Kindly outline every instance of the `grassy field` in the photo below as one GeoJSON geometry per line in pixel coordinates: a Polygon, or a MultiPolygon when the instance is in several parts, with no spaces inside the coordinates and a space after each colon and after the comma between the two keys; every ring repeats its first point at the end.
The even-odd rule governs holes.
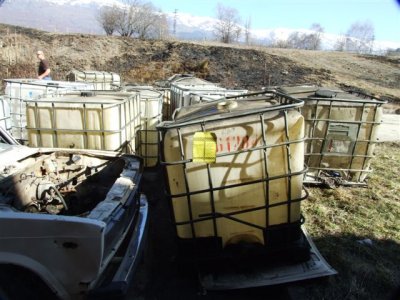
{"type": "Polygon", "coordinates": [[[400,143],[380,143],[375,150],[376,157],[372,164],[373,172],[368,178],[368,187],[342,187],[334,189],[309,188],[310,195],[308,200],[303,202],[302,206],[306,221],[306,227],[320,251],[330,264],[338,271],[337,275],[322,280],[299,284],[296,299],[399,299],[399,294],[394,298],[394,293],[400,286],[400,143]]]}

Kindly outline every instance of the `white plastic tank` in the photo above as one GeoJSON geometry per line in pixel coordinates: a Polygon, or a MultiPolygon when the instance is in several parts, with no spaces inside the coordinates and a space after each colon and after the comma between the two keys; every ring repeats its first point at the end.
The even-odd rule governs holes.
{"type": "Polygon", "coordinates": [[[305,86],[287,86],[279,88],[282,92],[304,101],[305,103],[301,110],[305,120],[305,132],[306,136],[305,153],[305,161],[309,169],[307,174],[309,179],[329,176],[340,177],[343,184],[356,183],[363,183],[371,170],[370,165],[375,146],[378,141],[377,134],[382,118],[382,106],[385,102],[366,94],[351,91],[347,92],[340,89],[303,85],[305,86]]]}
{"type": "Polygon", "coordinates": [[[248,93],[248,90],[231,90],[225,89],[227,90],[208,91],[210,90],[192,90],[188,93],[185,93],[183,97],[183,106],[186,106],[204,102],[208,102],[228,97],[242,95],[248,93]]]}
{"type": "Polygon", "coordinates": [[[133,93],[114,93],[88,91],[84,92],[68,93],[59,97],[47,97],[27,102],[27,129],[30,147],[54,147],[119,151],[130,153],[135,152],[136,143],[135,139],[140,129],[140,118],[139,97],[133,93]]]}
{"type": "Polygon", "coordinates": [[[139,137],[137,154],[143,157],[145,167],[150,167],[154,166],[158,163],[159,153],[159,134],[156,127],[161,121],[162,117],[163,93],[158,91],[151,87],[132,86],[127,89],[129,91],[136,91],[140,96],[141,127],[139,137]]]}
{"type": "Polygon", "coordinates": [[[220,92],[225,91],[226,89],[218,86],[217,84],[195,77],[181,77],[171,82],[170,87],[170,113],[169,120],[172,116],[174,110],[179,108],[185,106],[185,95],[187,95],[194,92],[199,93],[206,93],[219,91],[220,92]]]}
{"type": "Polygon", "coordinates": [[[244,242],[253,242],[269,246],[273,241],[268,239],[269,229],[283,226],[282,233],[289,228],[299,229],[301,224],[300,203],[305,197],[302,190],[303,176],[305,172],[304,163],[304,120],[297,108],[303,105],[301,101],[296,102],[276,94],[269,93],[247,98],[242,100],[223,100],[183,107],[175,112],[173,121],[162,122],[158,127],[162,134],[162,158],[160,163],[166,167],[167,181],[177,234],[180,239],[193,239],[215,237],[222,240],[222,246],[244,242]]]}
{"type": "Polygon", "coordinates": [[[26,130],[26,110],[25,101],[36,99],[51,94],[58,94],[75,90],[89,90],[93,89],[93,85],[84,83],[79,83],[63,81],[44,80],[32,79],[3,79],[6,83],[5,91],[5,95],[4,97],[8,103],[10,110],[11,127],[10,132],[14,137],[22,142],[27,141],[26,130]]]}
{"type": "Polygon", "coordinates": [[[121,79],[119,74],[112,72],[99,71],[89,70],[80,70],[72,69],[66,76],[66,81],[79,82],[84,82],[89,83],[94,85],[94,90],[115,90],[121,87],[121,79]]]}

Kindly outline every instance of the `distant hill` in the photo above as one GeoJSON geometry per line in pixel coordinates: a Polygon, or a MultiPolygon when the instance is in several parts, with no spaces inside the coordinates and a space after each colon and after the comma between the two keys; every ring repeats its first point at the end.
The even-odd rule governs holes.
{"type": "MultiPolygon", "coordinates": [[[[122,4],[117,0],[10,0],[2,0],[0,3],[0,22],[2,23],[34,28],[51,32],[68,33],[86,33],[103,35],[104,33],[96,18],[100,7],[105,5],[122,4]]],[[[201,17],[183,13],[176,14],[176,29],[175,38],[189,40],[211,41],[215,38],[213,34],[213,29],[216,19],[209,17],[201,17]]],[[[307,30],[301,29],[297,30],[282,28],[252,30],[251,35],[254,44],[262,45],[266,43],[271,42],[271,38],[278,40],[285,40],[293,31],[307,32],[307,30]]],[[[322,34],[322,49],[327,50],[332,50],[339,36],[328,33],[322,34]]],[[[374,47],[374,52],[379,53],[388,49],[393,49],[400,48],[400,43],[376,41],[374,47]]],[[[173,23],[175,16],[173,12],[165,12],[172,32],[173,23]]]]}

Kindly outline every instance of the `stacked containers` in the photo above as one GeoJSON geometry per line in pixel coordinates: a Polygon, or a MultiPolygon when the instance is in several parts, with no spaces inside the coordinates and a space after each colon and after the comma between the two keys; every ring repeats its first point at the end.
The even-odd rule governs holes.
{"type": "Polygon", "coordinates": [[[155,82],[155,85],[160,92],[163,92],[164,99],[163,100],[162,115],[162,119],[165,120],[170,120],[173,112],[171,106],[171,85],[173,82],[182,78],[191,78],[195,77],[191,74],[174,74],[167,79],[165,80],[159,80],[155,82]]]}
{"type": "Polygon", "coordinates": [[[140,96],[141,125],[139,137],[137,154],[143,157],[145,167],[151,167],[157,165],[159,156],[159,143],[160,141],[158,132],[156,127],[161,121],[162,116],[163,94],[160,92],[153,89],[134,87],[128,91],[137,91],[140,96]]]}
{"type": "Polygon", "coordinates": [[[337,89],[320,88],[315,86],[289,86],[280,88],[281,91],[305,102],[302,113],[305,119],[305,132],[306,136],[305,161],[309,169],[306,181],[318,183],[322,178],[331,177],[338,183],[346,185],[353,184],[364,184],[365,179],[371,171],[370,164],[377,138],[377,131],[382,119],[382,105],[386,102],[362,93],[351,91],[347,92],[337,89]]]}
{"type": "Polygon", "coordinates": [[[223,257],[228,249],[240,245],[257,245],[262,248],[261,254],[292,255],[293,248],[304,259],[308,259],[308,246],[304,246],[300,227],[303,221],[300,212],[300,201],[306,198],[302,191],[302,182],[305,171],[304,164],[304,120],[298,110],[302,102],[276,92],[271,91],[255,94],[240,100],[224,100],[183,107],[174,113],[174,120],[161,123],[158,127],[162,134],[161,163],[165,168],[172,212],[181,249],[194,246],[196,258],[209,256],[212,252],[218,257],[223,257]]]}
{"type": "Polygon", "coordinates": [[[118,151],[129,153],[135,152],[136,136],[140,129],[140,96],[136,93],[76,92],[57,97],[49,97],[35,100],[27,101],[27,126],[29,145],[36,147],[60,147],[86,149],[96,149],[118,151]]]}
{"type": "Polygon", "coordinates": [[[11,127],[9,131],[14,137],[23,143],[27,142],[26,128],[26,108],[25,101],[36,99],[51,94],[58,94],[73,90],[86,90],[93,89],[93,85],[82,83],[74,83],[63,81],[55,81],[31,79],[5,79],[6,85],[4,97],[8,103],[10,114],[11,127]]]}
{"type": "Polygon", "coordinates": [[[80,82],[84,82],[89,83],[93,85],[95,90],[113,90],[118,89],[121,85],[121,79],[119,74],[111,72],[95,71],[87,70],[83,71],[77,70],[72,70],[67,74],[66,79],[67,81],[80,82]]]}
{"type": "Polygon", "coordinates": [[[169,110],[168,119],[171,119],[175,109],[185,106],[185,96],[191,93],[201,93],[214,92],[218,91],[221,92],[227,89],[219,87],[215,84],[205,80],[190,76],[187,77],[181,77],[171,82],[170,87],[170,106],[169,110]]]}

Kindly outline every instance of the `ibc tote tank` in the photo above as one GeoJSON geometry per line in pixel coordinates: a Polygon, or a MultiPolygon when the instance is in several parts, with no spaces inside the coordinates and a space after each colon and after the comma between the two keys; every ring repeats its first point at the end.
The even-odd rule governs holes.
{"type": "Polygon", "coordinates": [[[218,86],[217,84],[195,77],[183,77],[175,80],[171,82],[170,89],[170,114],[168,119],[171,119],[172,115],[176,109],[188,105],[187,100],[185,100],[185,96],[189,94],[195,92],[200,93],[213,92],[211,91],[218,92],[225,91],[226,89],[218,86]]]}
{"type": "Polygon", "coordinates": [[[82,82],[89,83],[93,85],[95,90],[113,90],[118,89],[121,85],[121,79],[119,74],[112,72],[99,71],[89,70],[78,70],[72,69],[66,76],[66,81],[78,82],[82,82]]]}
{"type": "Polygon", "coordinates": [[[149,86],[133,86],[126,89],[128,91],[136,91],[140,96],[140,105],[141,127],[138,137],[138,149],[137,154],[143,157],[145,167],[153,167],[158,163],[159,153],[159,135],[156,126],[161,122],[162,116],[163,94],[149,86]]]}
{"type": "Polygon", "coordinates": [[[26,108],[25,101],[33,100],[50,95],[61,94],[69,91],[78,90],[89,90],[93,89],[93,85],[84,83],[61,81],[30,79],[3,79],[6,83],[4,99],[5,98],[9,105],[10,111],[10,118],[11,124],[10,133],[18,140],[23,143],[27,141],[26,124],[26,108]]]}
{"type": "MultiPolygon", "coordinates": [[[[175,112],[173,121],[163,122],[157,128],[162,132],[161,163],[166,169],[166,178],[177,235],[181,245],[195,244],[197,248],[212,244],[213,250],[218,252],[230,245],[246,243],[260,245],[265,249],[287,246],[301,239],[300,227],[303,221],[300,211],[300,201],[305,198],[302,188],[304,169],[304,120],[298,109],[303,103],[274,92],[264,92],[247,97],[241,100],[221,100],[184,107],[175,112]]],[[[211,253],[209,248],[202,253],[211,253]]]]}
{"type": "Polygon", "coordinates": [[[377,132],[382,119],[382,106],[385,102],[363,93],[336,89],[304,85],[306,86],[288,86],[279,88],[282,92],[304,101],[304,105],[301,110],[305,120],[305,133],[306,137],[305,152],[305,162],[309,168],[307,181],[315,181],[311,178],[320,178],[324,176],[332,176],[340,179],[339,183],[347,185],[352,184],[363,184],[366,178],[371,171],[370,165],[375,145],[378,141],[377,132]]]}
{"type": "Polygon", "coordinates": [[[105,150],[129,152],[135,152],[135,139],[140,127],[139,97],[133,93],[89,92],[68,93],[59,97],[47,97],[27,102],[27,126],[29,145],[33,147],[52,147],[105,150]]]}

